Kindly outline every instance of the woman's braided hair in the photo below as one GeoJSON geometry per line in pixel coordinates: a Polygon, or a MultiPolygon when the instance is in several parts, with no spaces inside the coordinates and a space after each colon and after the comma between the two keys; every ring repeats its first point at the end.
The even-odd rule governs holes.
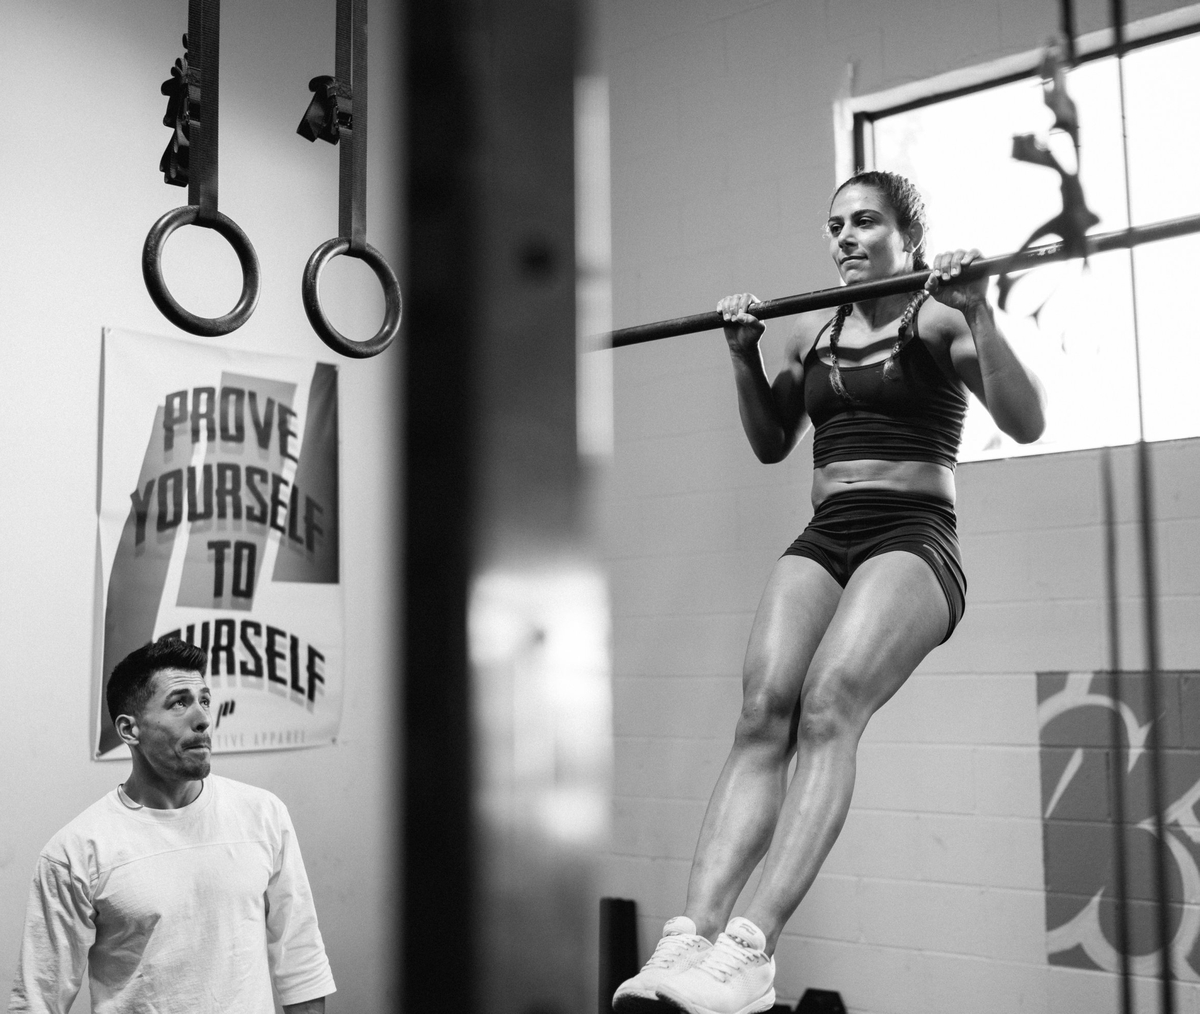
{"type": "MultiPolygon", "coordinates": [[[[921,226],[921,239],[913,251],[913,267],[915,271],[928,270],[929,266],[924,257],[925,238],[928,232],[926,211],[922,197],[914,185],[905,177],[897,173],[875,170],[858,172],[846,180],[835,190],[830,203],[848,186],[856,185],[873,187],[882,195],[892,209],[901,230],[907,232],[915,225],[921,226]]],[[[897,337],[883,371],[884,379],[892,379],[898,354],[911,339],[909,329],[920,307],[931,294],[929,286],[913,295],[900,320],[897,337]]],[[[852,311],[852,304],[844,304],[838,308],[830,333],[830,383],[839,396],[848,401],[854,400],[844,386],[838,361],[837,350],[843,323],[852,311]]]]}

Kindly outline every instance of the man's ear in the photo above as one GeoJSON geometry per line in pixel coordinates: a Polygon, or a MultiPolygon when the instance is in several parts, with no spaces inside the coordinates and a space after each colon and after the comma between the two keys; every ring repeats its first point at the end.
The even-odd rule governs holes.
{"type": "Polygon", "coordinates": [[[135,717],[125,714],[119,714],[116,719],[114,725],[117,733],[125,744],[131,747],[139,744],[140,731],[135,717]]]}

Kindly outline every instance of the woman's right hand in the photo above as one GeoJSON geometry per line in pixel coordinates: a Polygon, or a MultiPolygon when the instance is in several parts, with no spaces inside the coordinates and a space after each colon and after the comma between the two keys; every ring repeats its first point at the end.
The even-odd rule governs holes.
{"type": "Polygon", "coordinates": [[[742,354],[752,353],[756,351],[759,339],[765,329],[765,325],[746,311],[747,307],[760,301],[751,293],[741,293],[728,296],[720,300],[717,306],[717,312],[721,314],[724,321],[724,333],[731,352],[742,354]]]}

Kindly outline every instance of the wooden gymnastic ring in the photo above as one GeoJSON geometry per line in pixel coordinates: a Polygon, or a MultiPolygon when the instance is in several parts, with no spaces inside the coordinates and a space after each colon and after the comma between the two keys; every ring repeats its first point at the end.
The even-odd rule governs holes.
{"type": "Polygon", "coordinates": [[[353,358],[368,358],[383,352],[398,334],[402,315],[402,300],[398,279],[387,262],[377,250],[366,243],[361,251],[353,250],[349,238],[338,237],[325,242],[312,253],[305,266],[302,283],[302,296],[305,312],[315,332],[327,346],[342,355],[353,358]],[[328,261],[339,255],[354,257],[368,263],[381,283],[385,298],[385,314],[380,329],[371,339],[359,342],[346,338],[330,323],[320,303],[319,288],[320,275],[328,261]]]}
{"type": "Polygon", "coordinates": [[[223,214],[215,211],[201,220],[199,205],[189,205],[172,209],[157,220],[148,233],[142,253],[142,273],[149,294],[156,306],[167,319],[181,329],[198,336],[213,337],[229,334],[244,324],[252,314],[259,299],[261,275],[258,259],[250,240],[237,224],[223,214]],[[183,308],[169,292],[162,271],[162,251],[168,237],[180,226],[194,225],[215,230],[229,242],[239,260],[243,277],[242,292],[234,308],[227,314],[214,318],[201,317],[183,308]]]}

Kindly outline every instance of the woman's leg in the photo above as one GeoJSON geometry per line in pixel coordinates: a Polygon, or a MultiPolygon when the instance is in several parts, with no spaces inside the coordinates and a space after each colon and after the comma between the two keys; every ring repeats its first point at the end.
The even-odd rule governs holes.
{"type": "Polygon", "coordinates": [[[695,921],[698,934],[712,938],[724,928],[740,891],[771,843],[786,788],[786,775],[794,743],[795,717],[805,672],[837,607],[843,590],[824,568],[809,558],[788,555],[778,561],[764,591],[751,632],[743,673],[743,703],[735,734],[734,745],[714,789],[702,825],[690,876],[685,914],[695,921]]]}
{"type": "Polygon", "coordinates": [[[772,953],[781,930],[810,887],[840,831],[848,811],[853,788],[858,740],[870,716],[898,690],[922,659],[945,637],[950,612],[943,591],[928,564],[911,552],[893,551],[866,560],[850,579],[822,641],[810,661],[801,696],[797,751],[797,768],[780,810],[760,881],[745,916],[762,929],[767,939],[767,953],[772,953]]]}

